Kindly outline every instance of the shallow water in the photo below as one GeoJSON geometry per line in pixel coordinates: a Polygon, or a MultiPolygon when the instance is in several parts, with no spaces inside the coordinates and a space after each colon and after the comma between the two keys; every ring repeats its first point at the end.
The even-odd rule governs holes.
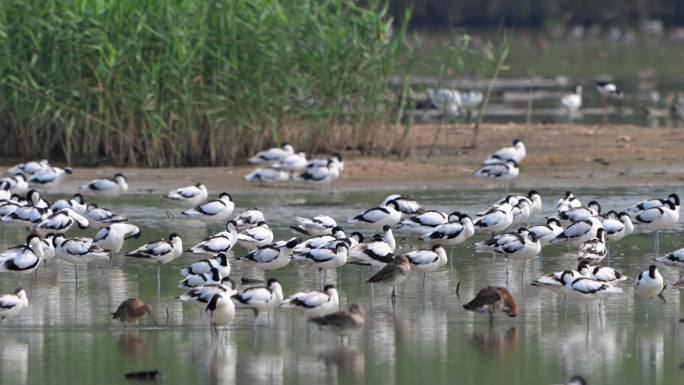
{"type": "MultiPolygon", "coordinates": [[[[376,286],[373,296],[369,286],[362,283],[369,273],[360,266],[344,266],[339,274],[328,274],[328,281],[341,280],[341,303],[361,303],[367,314],[367,327],[344,341],[329,332],[308,329],[305,319],[284,310],[259,318],[256,336],[252,331],[252,312],[241,311],[221,344],[214,342],[199,306],[183,305],[173,297],[181,294],[178,271],[192,260],[186,255],[162,267],[161,299],[157,300],[155,265],[116,257],[112,267],[95,265],[79,268],[79,286],[75,285],[72,266],[56,262],[40,270],[37,277],[23,276],[21,284],[28,292],[30,307],[18,318],[0,326],[0,384],[124,383],[123,374],[130,371],[160,369],[166,384],[210,383],[289,384],[435,383],[522,384],[560,383],[578,372],[595,384],[679,384],[682,376],[678,367],[684,360],[684,324],[677,322],[682,313],[682,297],[676,290],[665,290],[665,299],[652,302],[649,319],[630,290],[633,277],[650,264],[653,254],[650,234],[635,234],[612,246],[612,265],[631,277],[620,285],[626,292],[605,301],[606,311],[600,317],[594,304],[587,318],[586,306],[571,303],[565,313],[561,296],[528,284],[541,273],[538,260],[528,262],[522,279],[522,261],[513,261],[509,287],[522,307],[516,319],[499,315],[491,329],[485,316],[466,312],[460,307],[485,285],[506,285],[505,259],[472,253],[473,239],[456,249],[453,274],[448,268],[430,275],[424,287],[422,275],[414,273],[398,291],[396,310],[392,310],[387,289],[376,286]],[[124,329],[109,316],[121,301],[137,295],[154,305],[160,328],[144,319],[139,329],[124,329]],[[456,282],[460,282],[460,297],[456,295],[456,282]]],[[[261,207],[279,240],[292,236],[287,229],[294,215],[332,214],[341,224],[350,216],[383,200],[383,193],[268,193],[234,196],[240,208],[261,207]]],[[[126,197],[106,204],[142,227],[143,237],[124,246],[125,251],[174,231],[182,234],[186,248],[215,230],[178,218],[167,218],[166,209],[177,211],[154,197],[126,197]]],[[[426,207],[475,213],[497,198],[495,191],[412,191],[426,207]]],[[[576,190],[581,200],[599,199],[606,210],[623,208],[646,196],[666,196],[670,191],[576,190]]],[[[282,282],[286,294],[318,286],[316,270],[290,265],[271,274],[282,282]]],[[[552,272],[576,265],[563,245],[544,249],[543,272],[552,272]]],[[[682,228],[661,234],[661,249],[667,251],[681,247],[682,228]]],[[[16,230],[2,229],[1,248],[20,242],[25,234],[16,230]]],[[[543,190],[546,216],[563,191],[543,190]]],[[[8,292],[16,286],[16,276],[0,275],[0,292],[8,292]]],[[[235,276],[263,277],[260,273],[231,262],[235,276]]],[[[679,272],[662,267],[666,282],[672,284],[679,272]]],[[[412,241],[399,240],[400,249],[413,248],[412,241]]]]}

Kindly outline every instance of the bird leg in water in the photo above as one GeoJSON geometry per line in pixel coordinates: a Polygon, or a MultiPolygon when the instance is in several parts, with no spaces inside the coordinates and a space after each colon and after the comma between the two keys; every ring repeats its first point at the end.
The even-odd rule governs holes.
{"type": "Polygon", "coordinates": [[[254,316],[253,321],[253,332],[256,333],[257,320],[259,313],[257,309],[252,309],[253,311],[254,316]]]}
{"type": "Polygon", "coordinates": [[[493,325],[494,321],[494,314],[490,312],[489,317],[489,324],[492,325],[493,325]]]}
{"type": "Polygon", "coordinates": [[[393,286],[392,292],[391,295],[391,301],[393,306],[395,305],[396,299],[396,286],[393,286]]]}

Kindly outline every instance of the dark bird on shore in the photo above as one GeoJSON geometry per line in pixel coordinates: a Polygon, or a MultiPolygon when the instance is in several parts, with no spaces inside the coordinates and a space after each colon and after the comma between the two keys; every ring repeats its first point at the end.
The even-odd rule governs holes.
{"type": "Polygon", "coordinates": [[[364,324],[365,321],[364,312],[361,306],[357,304],[351,304],[348,309],[340,311],[320,317],[313,317],[308,320],[322,327],[328,327],[337,331],[341,331],[347,329],[354,329],[361,328],[364,324]]]}
{"type": "Polygon", "coordinates": [[[377,283],[392,286],[391,300],[393,305],[395,304],[396,296],[396,287],[404,282],[410,273],[411,268],[409,260],[403,255],[396,256],[379,271],[368,280],[367,283],[377,283]]]}
{"type": "Polygon", "coordinates": [[[140,318],[144,316],[147,312],[152,319],[155,325],[158,325],[157,321],[153,314],[151,305],[144,303],[140,298],[129,298],[120,304],[116,311],[112,314],[112,318],[119,321],[124,324],[125,327],[132,323],[138,324],[140,318]]]}
{"type": "Polygon", "coordinates": [[[489,323],[493,325],[494,315],[496,313],[502,311],[511,317],[517,316],[518,306],[515,300],[509,291],[503,287],[494,287],[490,286],[479,291],[473,300],[464,305],[463,308],[470,311],[489,314],[489,323]]]}

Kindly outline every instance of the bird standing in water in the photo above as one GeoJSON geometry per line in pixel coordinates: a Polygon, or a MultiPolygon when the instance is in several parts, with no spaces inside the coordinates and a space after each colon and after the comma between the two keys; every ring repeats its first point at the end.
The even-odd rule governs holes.
{"type": "Polygon", "coordinates": [[[151,305],[145,303],[139,298],[129,298],[120,304],[116,311],[112,314],[112,318],[121,322],[126,328],[130,323],[135,323],[137,328],[140,318],[142,317],[147,313],[152,319],[155,325],[158,325],[156,318],[154,317],[151,305]]]}
{"type": "Polygon", "coordinates": [[[509,291],[503,287],[494,287],[490,286],[479,291],[473,300],[464,305],[463,308],[467,310],[482,313],[489,313],[489,323],[493,325],[494,315],[497,312],[502,311],[511,317],[515,317],[517,314],[518,306],[515,300],[509,291]]]}

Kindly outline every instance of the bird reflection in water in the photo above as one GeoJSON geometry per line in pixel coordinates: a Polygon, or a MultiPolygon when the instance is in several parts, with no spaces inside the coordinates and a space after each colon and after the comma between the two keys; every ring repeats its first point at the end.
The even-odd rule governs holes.
{"type": "Polygon", "coordinates": [[[138,362],[142,360],[142,357],[145,351],[145,346],[143,342],[139,337],[137,331],[123,331],[120,335],[118,339],[118,346],[121,351],[126,355],[131,357],[133,361],[138,362]]]}
{"type": "Polygon", "coordinates": [[[323,361],[329,378],[337,378],[337,383],[342,384],[355,384],[360,385],[365,384],[365,357],[363,351],[358,350],[347,346],[340,346],[324,351],[319,354],[319,358],[323,361]]]}
{"type": "Polygon", "coordinates": [[[516,327],[511,327],[506,330],[493,327],[489,327],[485,330],[474,331],[470,339],[472,344],[483,353],[491,356],[495,356],[502,359],[506,358],[511,353],[516,349],[519,339],[519,333],[516,327]]]}

